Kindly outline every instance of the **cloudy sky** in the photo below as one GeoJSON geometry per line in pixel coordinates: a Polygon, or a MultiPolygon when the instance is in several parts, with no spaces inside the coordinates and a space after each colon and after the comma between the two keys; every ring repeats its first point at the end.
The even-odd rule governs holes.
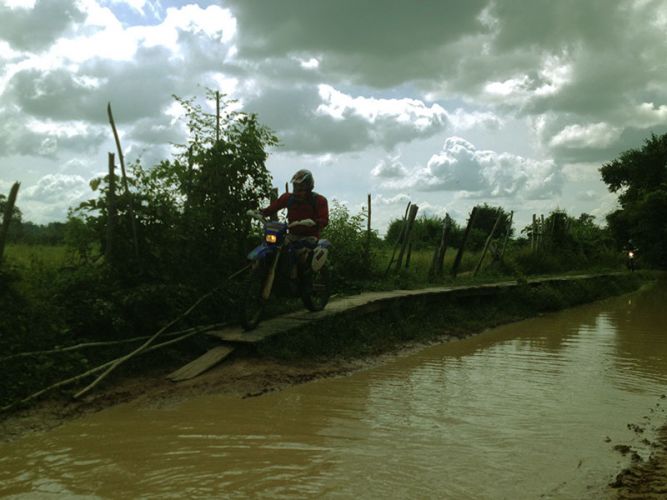
{"type": "Polygon", "coordinates": [[[601,222],[616,202],[599,178],[599,167],[626,149],[639,147],[648,135],[667,133],[667,0],[200,0],[0,0],[0,192],[7,193],[14,180],[22,183],[18,204],[26,219],[41,223],[64,219],[67,208],[92,195],[88,182],[106,170],[107,153],[115,150],[106,114],[106,102],[111,102],[128,163],[139,158],[146,167],[172,155],[171,144],[185,141],[180,113],[171,96],[202,96],[206,87],[221,90],[275,131],[282,145],[272,150],[268,164],[277,186],[282,186],[299,167],[314,171],[317,191],[348,204],[355,211],[373,195],[375,228],[383,231],[389,219],[402,215],[407,200],[418,204],[424,214],[450,214],[461,223],[473,205],[484,202],[514,210],[520,228],[533,215],[561,208],[574,216],[587,211],[601,222]]]}

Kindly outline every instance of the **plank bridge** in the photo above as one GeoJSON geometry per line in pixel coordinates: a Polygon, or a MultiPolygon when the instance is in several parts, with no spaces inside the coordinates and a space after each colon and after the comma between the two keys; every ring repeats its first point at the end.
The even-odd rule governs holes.
{"type": "MultiPolygon", "coordinates": [[[[220,345],[214,347],[203,355],[168,375],[167,378],[175,382],[194,378],[222,361],[228,356],[241,344],[254,344],[276,335],[283,335],[307,325],[313,326],[322,320],[341,315],[363,315],[389,307],[398,300],[417,297],[443,297],[480,296],[498,293],[501,290],[516,287],[522,285],[515,280],[487,284],[433,287],[410,290],[398,290],[379,292],[370,292],[331,301],[324,310],[316,312],[300,311],[289,313],[264,321],[253,331],[245,331],[239,326],[235,326],[208,330],[204,333],[220,340],[220,345]]],[[[617,272],[604,274],[528,279],[524,285],[534,286],[549,282],[559,282],[581,280],[613,275],[617,272]]]]}

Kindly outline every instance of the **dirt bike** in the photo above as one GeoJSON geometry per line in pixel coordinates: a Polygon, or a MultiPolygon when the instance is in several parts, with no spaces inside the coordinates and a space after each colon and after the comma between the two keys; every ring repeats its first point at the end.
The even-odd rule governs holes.
{"type": "Polygon", "coordinates": [[[241,325],[246,330],[253,330],[260,323],[262,314],[274,288],[281,294],[291,296],[300,296],[305,307],[311,311],[321,311],[328,302],[330,294],[330,277],[327,256],[332,243],[324,239],[311,243],[306,240],[297,240],[288,242],[289,229],[299,225],[313,225],[313,221],[309,219],[288,223],[266,220],[259,212],[249,211],[247,214],[263,223],[263,242],[248,254],[248,258],[251,262],[251,270],[246,280],[241,310],[241,325]]]}

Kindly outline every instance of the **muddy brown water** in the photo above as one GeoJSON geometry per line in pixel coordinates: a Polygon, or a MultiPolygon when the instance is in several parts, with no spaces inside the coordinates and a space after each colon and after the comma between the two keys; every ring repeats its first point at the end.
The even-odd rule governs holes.
{"type": "Polygon", "coordinates": [[[665,422],[667,382],[667,283],[661,283],[640,292],[489,330],[477,336],[427,348],[377,367],[338,378],[320,380],[249,399],[215,396],[201,396],[164,408],[149,408],[135,404],[124,404],[0,446],[0,495],[18,498],[320,498],[603,498],[609,495],[607,484],[631,460],[613,447],[627,444],[646,458],[655,428],[665,422]]]}

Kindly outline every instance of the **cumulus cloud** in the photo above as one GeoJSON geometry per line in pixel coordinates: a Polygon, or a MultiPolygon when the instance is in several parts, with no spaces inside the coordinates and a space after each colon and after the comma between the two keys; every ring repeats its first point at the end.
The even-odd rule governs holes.
{"type": "Polygon", "coordinates": [[[81,175],[57,174],[46,174],[37,183],[24,189],[22,193],[20,206],[22,211],[30,214],[29,220],[38,223],[43,223],[54,220],[63,220],[66,216],[69,208],[77,205],[81,202],[93,196],[87,181],[81,175]]]}
{"type": "Polygon", "coordinates": [[[79,199],[89,192],[90,188],[87,181],[82,177],[78,175],[54,174],[48,174],[40,179],[35,185],[28,187],[24,190],[24,198],[27,200],[37,200],[44,203],[50,203],[68,201],[79,199]]]}
{"type": "Polygon", "coordinates": [[[555,148],[605,148],[614,143],[619,138],[622,131],[621,127],[613,127],[606,123],[600,123],[585,125],[574,124],[566,126],[551,139],[549,145],[555,148]]]}
{"type": "Polygon", "coordinates": [[[400,161],[400,157],[389,157],[379,161],[371,171],[371,175],[382,179],[403,178],[408,175],[408,171],[400,161]]]}
{"type": "Polygon", "coordinates": [[[478,150],[469,142],[459,137],[449,137],[445,141],[441,151],[433,155],[424,167],[419,167],[409,171],[404,171],[403,177],[389,179],[381,184],[387,188],[400,189],[412,188],[421,191],[464,191],[480,197],[520,197],[526,199],[543,199],[559,193],[563,183],[563,175],[552,160],[539,161],[508,153],[501,153],[485,150],[478,150]]]}

